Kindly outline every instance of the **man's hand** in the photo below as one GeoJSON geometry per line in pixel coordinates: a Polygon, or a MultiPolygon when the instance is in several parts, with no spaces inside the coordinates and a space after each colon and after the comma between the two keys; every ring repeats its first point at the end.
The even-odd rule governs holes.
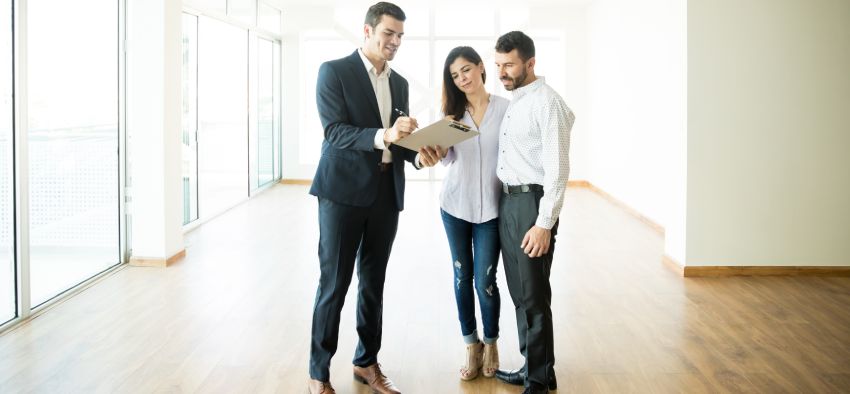
{"type": "Polygon", "coordinates": [[[392,127],[385,130],[383,138],[386,145],[394,143],[408,135],[418,128],[418,124],[415,118],[407,117],[398,117],[392,127]]]}
{"type": "Polygon", "coordinates": [[[535,225],[526,233],[522,241],[521,247],[523,250],[529,257],[534,258],[542,256],[548,252],[550,244],[551,230],[540,227],[535,225]]]}
{"type": "Polygon", "coordinates": [[[446,156],[448,150],[438,146],[424,146],[418,150],[419,156],[419,161],[422,167],[431,167],[437,164],[440,160],[446,156]]]}

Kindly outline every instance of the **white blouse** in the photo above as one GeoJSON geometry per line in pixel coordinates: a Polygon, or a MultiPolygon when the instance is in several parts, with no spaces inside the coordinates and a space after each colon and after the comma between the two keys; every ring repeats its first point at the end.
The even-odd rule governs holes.
{"type": "Polygon", "coordinates": [[[449,166],[448,174],[443,181],[441,195],[441,208],[450,215],[471,223],[483,223],[498,217],[499,203],[502,187],[496,172],[499,150],[499,132],[502,120],[509,103],[508,99],[492,94],[480,125],[476,128],[470,113],[466,111],[460,122],[469,125],[481,133],[479,135],[455,145],[449,149],[447,155],[442,161],[443,165],[449,166]]]}

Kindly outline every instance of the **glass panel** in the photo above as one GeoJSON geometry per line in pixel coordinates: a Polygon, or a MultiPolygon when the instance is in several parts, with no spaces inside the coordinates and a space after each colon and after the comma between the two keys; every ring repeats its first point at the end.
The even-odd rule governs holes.
{"type": "Polygon", "coordinates": [[[183,225],[198,219],[198,193],[197,118],[197,20],[196,16],[183,13],[182,57],[182,146],[181,144],[183,195],[183,225]]]}
{"type": "Polygon", "coordinates": [[[273,167],[275,180],[281,179],[281,84],[280,80],[281,72],[281,46],[279,42],[275,42],[274,47],[274,71],[273,69],[274,87],[274,139],[273,143],[274,147],[274,162],[273,167]]]}
{"type": "Polygon", "coordinates": [[[274,163],[274,83],[275,79],[273,75],[274,65],[274,48],[272,42],[265,39],[259,38],[257,49],[258,83],[257,90],[258,94],[257,101],[257,155],[258,185],[262,186],[272,181],[274,177],[273,167],[274,163]]]}
{"type": "Polygon", "coordinates": [[[248,35],[246,30],[209,18],[199,17],[199,48],[198,113],[199,117],[198,148],[200,214],[206,218],[233,206],[248,197],[248,185],[246,179],[248,172],[248,94],[248,35]]]}
{"type": "Polygon", "coordinates": [[[257,0],[227,0],[227,15],[230,17],[247,24],[252,27],[256,25],[257,7],[257,0]]]}
{"type": "Polygon", "coordinates": [[[264,3],[260,3],[258,10],[258,26],[262,29],[279,35],[281,31],[281,11],[264,3]]]}
{"type": "MultiPolygon", "coordinates": [[[[11,29],[1,29],[0,34],[0,78],[0,324],[16,316],[14,237],[14,208],[13,201],[14,197],[13,180],[13,147],[12,143],[13,129],[13,103],[12,98],[13,80],[12,67],[13,57],[11,29]]],[[[0,1],[0,20],[7,21],[11,20],[11,1],[0,1]]]]}
{"type": "Polygon", "coordinates": [[[436,8],[435,15],[435,35],[440,36],[471,37],[490,37],[496,34],[495,24],[496,20],[495,8],[483,6],[479,4],[453,4],[450,6],[440,6],[436,8]],[[470,16],[475,16],[471,20],[470,16]]]}
{"type": "Polygon", "coordinates": [[[259,39],[252,35],[250,36],[248,52],[250,57],[248,67],[248,80],[250,88],[248,96],[248,117],[249,121],[248,126],[248,178],[249,190],[253,191],[259,188],[258,150],[259,146],[258,141],[258,98],[259,100],[258,87],[259,83],[258,78],[259,68],[258,63],[260,58],[258,52],[259,39]]]}
{"type": "Polygon", "coordinates": [[[226,12],[227,0],[183,0],[185,5],[196,8],[203,11],[212,13],[217,14],[225,15],[226,12]]]}
{"type": "Polygon", "coordinates": [[[84,2],[71,2],[59,0],[33,0],[28,2],[28,122],[30,210],[30,257],[32,304],[38,305],[119,262],[118,143],[118,0],[92,0],[84,2]]]}
{"type": "Polygon", "coordinates": [[[362,42],[364,35],[364,21],[368,6],[366,8],[350,6],[334,7],[334,20],[337,31],[345,32],[344,37],[354,42],[358,43],[362,42]]]}
{"type": "MultiPolygon", "coordinates": [[[[516,30],[523,31],[528,34],[527,30],[531,24],[529,23],[530,13],[529,6],[525,5],[518,5],[502,5],[499,10],[499,18],[500,22],[498,28],[498,32],[503,33],[516,30]]],[[[494,45],[496,40],[494,38],[494,45]]]]}

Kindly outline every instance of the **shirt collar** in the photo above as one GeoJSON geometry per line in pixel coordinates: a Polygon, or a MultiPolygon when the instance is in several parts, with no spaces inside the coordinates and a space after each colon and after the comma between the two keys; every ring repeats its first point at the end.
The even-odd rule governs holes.
{"type": "Polygon", "coordinates": [[[545,84],[545,78],[542,76],[537,76],[535,81],[529,84],[519,88],[513,90],[512,92],[514,98],[518,98],[523,96],[534,91],[535,91],[545,84]]]}
{"type": "Polygon", "coordinates": [[[379,77],[384,76],[389,77],[390,73],[390,69],[389,62],[385,62],[384,70],[381,74],[377,74],[377,71],[373,65],[370,61],[365,55],[362,50],[363,49],[359,47],[357,51],[367,71],[368,72],[373,74],[379,77]]]}

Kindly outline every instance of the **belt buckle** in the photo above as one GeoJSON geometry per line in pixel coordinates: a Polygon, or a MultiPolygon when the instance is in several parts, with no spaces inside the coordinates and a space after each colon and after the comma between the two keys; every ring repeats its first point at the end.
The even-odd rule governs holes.
{"type": "Polygon", "coordinates": [[[526,193],[530,191],[531,190],[530,186],[526,184],[513,186],[505,184],[503,184],[503,190],[505,194],[511,194],[526,193]]]}

